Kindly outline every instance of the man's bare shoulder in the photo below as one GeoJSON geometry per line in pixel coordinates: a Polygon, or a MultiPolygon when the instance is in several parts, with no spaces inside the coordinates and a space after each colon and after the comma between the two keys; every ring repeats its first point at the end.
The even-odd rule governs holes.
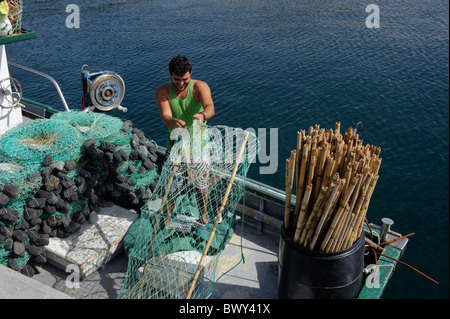
{"type": "Polygon", "coordinates": [[[193,86],[200,89],[209,88],[208,84],[206,82],[199,80],[192,80],[193,82],[193,86]]]}
{"type": "Polygon", "coordinates": [[[198,96],[201,92],[206,93],[210,92],[210,88],[206,82],[198,80],[193,80],[193,90],[195,95],[198,96]]]}
{"type": "Polygon", "coordinates": [[[166,83],[161,85],[155,90],[158,92],[169,92],[169,83],[166,83]]]}
{"type": "Polygon", "coordinates": [[[169,96],[170,98],[170,94],[169,85],[170,84],[166,83],[157,88],[155,92],[155,95],[157,99],[163,99],[168,97],[169,96]]]}

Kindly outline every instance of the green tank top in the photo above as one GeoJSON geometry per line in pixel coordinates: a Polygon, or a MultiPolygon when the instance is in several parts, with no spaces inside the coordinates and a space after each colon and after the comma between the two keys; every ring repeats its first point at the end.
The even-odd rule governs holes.
{"type": "MultiPolygon", "coordinates": [[[[183,120],[186,124],[186,126],[192,126],[194,119],[193,115],[204,111],[202,104],[196,100],[193,95],[193,81],[191,80],[188,86],[188,92],[186,98],[182,100],[178,98],[174,90],[172,82],[169,83],[170,99],[169,103],[172,113],[172,117],[183,120]]],[[[171,147],[170,135],[173,129],[169,128],[167,140],[167,150],[170,151],[171,147]]],[[[206,124],[206,121],[203,123],[206,124]]]]}

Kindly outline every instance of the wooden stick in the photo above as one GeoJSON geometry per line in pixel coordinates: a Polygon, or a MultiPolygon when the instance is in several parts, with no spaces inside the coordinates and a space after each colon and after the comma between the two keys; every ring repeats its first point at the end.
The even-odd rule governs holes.
{"type": "MultiPolygon", "coordinates": [[[[324,175],[322,182],[322,187],[328,187],[329,182],[332,175],[331,175],[335,164],[335,160],[329,154],[327,157],[327,162],[324,175]]],[[[331,154],[331,151],[330,152],[331,154]]]]}
{"type": "Polygon", "coordinates": [[[342,175],[343,177],[347,164],[346,162],[348,150],[348,145],[343,142],[345,141],[342,141],[343,148],[342,153],[341,159],[338,171],[341,177],[342,175]]]}
{"type": "Polygon", "coordinates": [[[306,223],[307,214],[307,210],[309,205],[310,194],[311,196],[312,185],[310,184],[306,186],[305,192],[302,200],[300,213],[297,224],[296,223],[296,228],[294,236],[294,242],[296,243],[300,240],[300,235],[306,223]]]}
{"type": "Polygon", "coordinates": [[[352,200],[350,206],[350,210],[353,211],[355,205],[358,199],[362,185],[364,184],[366,178],[369,173],[368,167],[366,167],[363,172],[360,178],[357,186],[353,195],[352,196],[352,200]]]}
{"type": "Polygon", "coordinates": [[[322,182],[327,158],[329,149],[329,144],[327,144],[319,148],[318,162],[317,171],[317,177],[313,185],[314,185],[314,193],[313,198],[316,199],[319,193],[322,182]]]}
{"type": "Polygon", "coordinates": [[[304,246],[305,241],[310,228],[312,224],[315,217],[315,215],[326,199],[325,196],[327,192],[327,188],[326,187],[322,187],[318,197],[315,202],[311,213],[308,217],[306,224],[303,229],[301,233],[299,241],[299,245],[304,246]]]}
{"type": "Polygon", "coordinates": [[[343,141],[340,141],[342,142],[336,144],[336,151],[334,155],[335,164],[333,167],[333,169],[331,174],[333,177],[335,173],[339,171],[340,164],[342,160],[343,154],[343,141]]]}
{"type": "Polygon", "coordinates": [[[347,203],[342,214],[342,217],[340,218],[336,228],[333,232],[331,237],[325,249],[325,252],[333,252],[337,251],[336,247],[341,244],[339,242],[344,235],[345,225],[347,225],[347,223],[349,215],[350,207],[347,203]]]}
{"type": "Polygon", "coordinates": [[[201,258],[197,267],[197,269],[191,284],[189,291],[188,291],[186,299],[190,299],[192,293],[194,289],[195,285],[200,273],[203,263],[208,251],[216,231],[216,229],[221,219],[222,214],[228,199],[229,194],[240,162],[245,149],[245,145],[246,145],[249,134],[249,132],[246,132],[239,152],[238,157],[234,166],[233,171],[231,176],[221,205],[218,213],[215,219],[214,225],[207,242],[201,258]]]}
{"type": "Polygon", "coordinates": [[[345,210],[348,205],[348,201],[355,187],[358,180],[355,176],[350,182],[351,183],[345,183],[350,185],[349,186],[347,190],[343,196],[341,201],[340,206],[333,219],[326,235],[324,239],[320,248],[320,250],[327,251],[329,251],[333,241],[331,238],[338,224],[343,218],[344,214],[343,214],[345,210]],[[328,242],[331,240],[331,242],[328,246],[328,242]],[[328,250],[326,248],[328,247],[328,250]]]}
{"type": "Polygon", "coordinates": [[[290,158],[286,161],[286,191],[285,214],[285,230],[288,235],[291,221],[291,202],[293,182],[294,173],[295,167],[295,163],[296,151],[292,149],[290,158]]]}
{"type": "Polygon", "coordinates": [[[326,190],[325,194],[321,203],[317,210],[312,212],[309,218],[305,229],[306,231],[306,235],[303,241],[303,246],[306,247],[308,246],[310,242],[319,221],[320,217],[321,217],[327,202],[335,185],[335,184],[334,180],[326,190]]]}
{"type": "Polygon", "coordinates": [[[300,170],[302,158],[303,151],[302,150],[303,145],[305,137],[305,131],[303,130],[297,132],[297,147],[296,152],[297,156],[296,161],[296,186],[297,188],[299,184],[300,174],[300,170]]]}
{"type": "Polygon", "coordinates": [[[371,178],[369,186],[365,200],[364,200],[360,215],[360,218],[358,222],[358,228],[354,236],[354,240],[360,236],[362,231],[362,229],[364,222],[365,216],[366,216],[371,197],[375,188],[376,184],[378,180],[379,176],[378,175],[371,178]]]}
{"type": "Polygon", "coordinates": [[[345,180],[338,180],[335,185],[326,204],[322,215],[321,216],[315,231],[314,235],[310,244],[310,250],[313,250],[315,246],[324,224],[329,215],[330,211],[332,210],[333,202],[335,202],[335,199],[337,196],[338,191],[345,182],[345,180]]]}
{"type": "Polygon", "coordinates": [[[295,165],[295,172],[294,176],[295,186],[297,186],[299,177],[300,162],[300,158],[299,157],[301,153],[301,148],[302,148],[300,140],[301,140],[301,134],[298,130],[297,132],[297,136],[296,149],[296,154],[298,154],[298,155],[295,160],[294,167],[295,165]]]}
{"type": "Polygon", "coordinates": [[[377,158],[375,161],[374,166],[372,172],[374,175],[378,175],[379,169],[380,168],[382,159],[381,158],[377,158]]]}
{"type": "MultiPolygon", "coordinates": [[[[295,172],[296,156],[296,150],[292,150],[291,152],[289,172],[289,198],[287,198],[287,202],[289,203],[289,212],[290,214],[291,207],[291,203],[293,184],[295,172]]],[[[291,226],[295,228],[295,224],[291,226]]]]}
{"type": "Polygon", "coordinates": [[[302,195],[302,190],[303,190],[306,172],[306,168],[308,164],[309,154],[309,149],[307,144],[305,144],[302,149],[302,158],[300,171],[299,180],[300,196],[302,195]]]}
{"type": "MultiPolygon", "coordinates": [[[[352,223],[355,218],[354,208],[351,203],[347,203],[349,204],[349,209],[344,217],[344,220],[339,234],[331,248],[330,251],[338,251],[342,250],[346,239],[350,231],[352,223]]],[[[351,196],[352,200],[357,201],[363,177],[362,174],[356,174],[355,176],[358,180],[354,190],[351,196]]]]}
{"type": "Polygon", "coordinates": [[[366,244],[370,247],[380,252],[383,252],[384,250],[384,248],[370,240],[369,238],[365,237],[365,244],[366,244]]]}
{"type": "Polygon", "coordinates": [[[340,135],[340,130],[341,122],[336,122],[335,125],[335,134],[336,136],[340,135]]]}
{"type": "Polygon", "coordinates": [[[310,163],[309,166],[307,179],[306,183],[307,185],[312,184],[314,176],[314,174],[316,163],[318,151],[319,150],[315,147],[311,149],[310,163]]]}
{"type": "MultiPolygon", "coordinates": [[[[359,179],[358,183],[353,193],[351,198],[350,209],[345,221],[345,225],[342,229],[342,234],[340,234],[334,249],[333,251],[337,251],[342,250],[349,246],[351,240],[349,236],[353,236],[353,227],[356,222],[359,211],[362,204],[362,199],[361,199],[363,191],[362,191],[364,187],[368,187],[368,184],[365,183],[367,179],[369,172],[369,168],[370,167],[366,166],[361,174],[357,175],[359,179]]],[[[362,165],[364,159],[361,159],[358,165],[362,165]]]]}
{"type": "Polygon", "coordinates": [[[290,203],[288,200],[289,184],[290,164],[290,158],[286,159],[286,164],[285,183],[285,192],[286,196],[285,203],[285,210],[284,225],[287,235],[289,230],[291,221],[290,220],[290,203]]]}
{"type": "MultiPolygon", "coordinates": [[[[302,158],[299,171],[296,189],[296,203],[294,211],[294,220],[292,225],[295,229],[299,213],[300,213],[301,205],[301,199],[303,196],[304,181],[305,179],[306,166],[308,161],[308,156],[309,150],[306,144],[302,147],[302,158]]],[[[300,156],[300,154],[298,154],[298,159],[300,156]]]]}
{"type": "Polygon", "coordinates": [[[338,236],[331,245],[329,249],[330,252],[334,252],[342,250],[342,247],[344,243],[346,237],[349,231],[349,226],[351,223],[354,217],[353,218],[354,213],[351,210],[349,204],[348,207],[344,212],[344,217],[342,222],[342,226],[340,226],[340,230],[338,234],[338,236]]]}
{"type": "Polygon", "coordinates": [[[361,193],[355,206],[354,211],[354,217],[350,226],[349,232],[346,237],[344,245],[344,249],[350,247],[353,243],[352,239],[355,237],[355,233],[357,229],[357,226],[360,220],[361,212],[361,208],[364,201],[366,197],[368,188],[369,188],[370,182],[372,178],[373,177],[369,176],[368,177],[362,188],[361,193]]]}
{"type": "MultiPolygon", "coordinates": [[[[352,179],[352,167],[349,163],[346,167],[343,178],[347,181],[351,181],[352,179]]],[[[342,192],[343,195],[348,194],[347,193],[348,187],[349,187],[351,183],[349,182],[350,183],[346,183],[342,192]]],[[[341,206],[344,199],[345,197],[343,196],[341,198],[341,206]]],[[[345,204],[344,205],[345,207],[345,204]]]]}
{"type": "Polygon", "coordinates": [[[300,209],[301,204],[300,199],[303,196],[300,192],[299,186],[300,180],[300,173],[302,153],[302,133],[298,131],[297,132],[297,136],[296,155],[297,153],[295,164],[295,175],[296,197],[296,201],[294,210],[292,227],[295,227],[300,209]]]}

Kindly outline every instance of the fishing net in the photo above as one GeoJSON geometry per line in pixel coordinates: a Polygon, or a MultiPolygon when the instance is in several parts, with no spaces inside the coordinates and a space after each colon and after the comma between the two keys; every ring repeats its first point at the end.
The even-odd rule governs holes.
{"type": "Polygon", "coordinates": [[[50,156],[53,160],[62,162],[67,160],[76,161],[80,158],[81,154],[79,143],[81,142],[79,132],[59,121],[37,119],[39,120],[23,123],[9,130],[0,137],[0,190],[4,189],[6,185],[13,185],[17,190],[17,194],[10,194],[11,200],[26,199],[35,194],[42,185],[43,179],[40,172],[43,167],[43,163],[46,157],[50,156]]]}
{"type": "Polygon", "coordinates": [[[4,133],[0,141],[0,159],[11,161],[15,161],[22,164],[28,163],[41,163],[48,154],[55,160],[75,159],[80,156],[79,148],[80,134],[73,128],[59,121],[53,120],[48,120],[38,119],[17,126],[4,133]]]}
{"type": "Polygon", "coordinates": [[[169,156],[162,168],[160,178],[152,195],[141,212],[140,217],[133,223],[124,239],[125,248],[129,261],[126,277],[118,297],[123,299],[146,298],[171,299],[184,298],[206,298],[210,296],[216,282],[216,268],[220,255],[234,232],[236,206],[244,194],[245,178],[251,163],[255,158],[259,147],[255,135],[249,133],[247,142],[243,130],[226,127],[204,126],[202,130],[195,126],[189,128],[173,130],[180,137],[172,148],[169,156]],[[243,154],[238,157],[242,146],[243,154]]]}
{"type": "Polygon", "coordinates": [[[55,114],[51,119],[37,120],[20,124],[0,136],[0,262],[31,277],[35,271],[34,266],[46,262],[45,246],[49,244],[49,238],[54,237],[64,238],[78,231],[94,212],[99,212],[108,200],[126,208],[135,208],[137,212],[150,196],[155,187],[158,176],[157,167],[157,146],[155,142],[147,139],[142,131],[133,127],[130,121],[124,122],[117,118],[99,113],[71,111],[55,114]]]}
{"type": "Polygon", "coordinates": [[[55,114],[50,118],[53,120],[63,121],[78,131],[82,135],[84,139],[106,140],[114,142],[118,140],[125,139],[123,134],[121,134],[121,129],[124,123],[118,118],[99,113],[75,111],[71,111],[67,112],[60,112],[55,114]]]}
{"type": "Polygon", "coordinates": [[[36,176],[36,178],[32,179],[31,178],[27,179],[30,174],[39,170],[40,165],[32,163],[20,163],[22,164],[11,162],[0,162],[0,190],[4,188],[4,186],[12,183],[18,185],[18,195],[22,198],[26,198],[30,196],[36,192],[42,184],[42,180],[41,176],[36,176]]]}
{"type": "Polygon", "coordinates": [[[11,34],[20,33],[22,29],[21,25],[22,23],[23,4],[23,0],[7,0],[7,2],[9,6],[9,12],[8,17],[11,23],[12,28],[11,33],[11,34]]]}

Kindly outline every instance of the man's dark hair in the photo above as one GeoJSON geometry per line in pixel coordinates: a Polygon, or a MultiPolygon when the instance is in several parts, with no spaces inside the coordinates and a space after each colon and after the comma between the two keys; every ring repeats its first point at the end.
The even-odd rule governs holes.
{"type": "Polygon", "coordinates": [[[184,56],[179,55],[171,59],[169,66],[169,70],[170,74],[173,74],[181,76],[187,73],[188,72],[192,72],[192,66],[188,58],[184,56]]]}

